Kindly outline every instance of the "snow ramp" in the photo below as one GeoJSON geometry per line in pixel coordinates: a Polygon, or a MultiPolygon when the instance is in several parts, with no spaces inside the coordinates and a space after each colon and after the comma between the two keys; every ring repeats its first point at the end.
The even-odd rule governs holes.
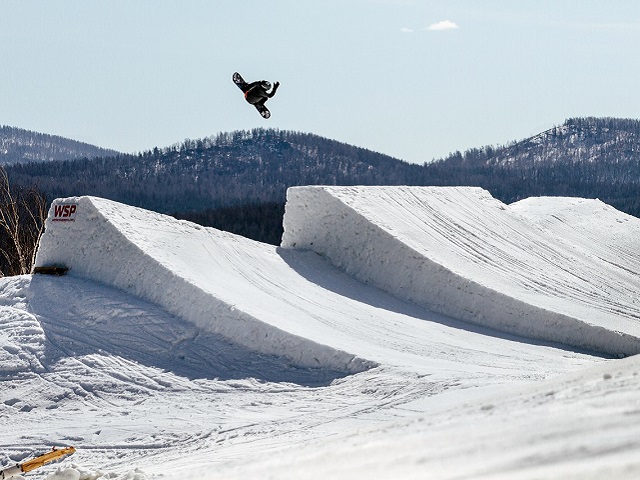
{"type": "Polygon", "coordinates": [[[36,266],[63,266],[69,268],[70,275],[89,279],[118,288],[162,307],[167,311],[194,324],[204,331],[221,335],[232,342],[255,352],[287,358],[292,365],[304,368],[322,368],[346,374],[363,371],[376,364],[325,342],[315,341],[309,338],[329,339],[332,333],[322,325],[315,325],[304,312],[283,298],[288,285],[295,282],[287,265],[277,254],[274,247],[214,229],[201,227],[192,223],[100,198],[84,196],[55,200],[51,206],[35,262],[36,266]],[[267,271],[269,276],[259,274],[267,271]]]}
{"type": "Polygon", "coordinates": [[[585,254],[600,260],[605,269],[614,273],[620,269],[626,270],[636,276],[640,270],[640,220],[636,217],[626,214],[599,200],[570,197],[531,197],[510,205],[510,209],[516,212],[546,232],[571,244],[574,249],[581,249],[585,254]]]}
{"type": "MultiPolygon", "coordinates": [[[[613,355],[632,355],[640,352],[640,280],[639,271],[640,239],[631,235],[620,236],[620,243],[610,234],[602,244],[596,243],[599,229],[604,230],[613,222],[620,228],[635,230],[640,224],[640,219],[624,216],[625,225],[620,226],[618,212],[611,208],[597,216],[574,224],[588,223],[593,244],[573,228],[574,235],[564,235],[561,228],[543,228],[534,203],[513,208],[495,199],[484,189],[472,187],[318,187],[294,187],[288,191],[282,244],[283,248],[310,249],[325,256],[335,265],[361,280],[442,314],[517,335],[613,355]],[[634,260],[621,258],[620,251],[634,260]]],[[[574,210],[577,214],[587,215],[586,211],[574,210]]]]}

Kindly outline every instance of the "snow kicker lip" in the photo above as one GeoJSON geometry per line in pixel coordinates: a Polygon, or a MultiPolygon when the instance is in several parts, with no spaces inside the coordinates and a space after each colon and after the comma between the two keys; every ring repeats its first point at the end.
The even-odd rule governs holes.
{"type": "Polygon", "coordinates": [[[209,332],[219,334],[233,342],[258,353],[286,357],[292,365],[303,368],[324,368],[346,374],[358,373],[378,365],[352,354],[314,341],[261,320],[259,312],[248,312],[240,306],[228,302],[207,288],[207,277],[215,276],[215,272],[207,271],[207,262],[212,269],[216,267],[216,258],[193,258],[197,254],[185,251],[197,244],[206,252],[211,236],[201,227],[163,215],[96,197],[74,197],[54,200],[36,258],[36,267],[54,264],[68,266],[69,274],[86,278],[114,286],[153,303],[209,332]],[[63,210],[63,205],[73,205],[73,221],[54,222],[55,218],[69,213],[72,209],[63,210]],[[184,238],[194,238],[193,244],[181,244],[184,238]],[[199,273],[190,276],[189,269],[196,269],[199,273]]]}
{"type": "MultiPolygon", "coordinates": [[[[288,190],[282,248],[310,249],[328,258],[333,264],[359,279],[403,299],[417,303],[441,314],[530,339],[546,341],[616,356],[640,353],[640,326],[637,321],[640,311],[629,302],[619,309],[619,299],[603,296],[594,302],[600,292],[588,282],[600,265],[588,263],[592,258],[575,256],[572,250],[543,234],[485,191],[476,187],[328,187],[292,187],[288,190]],[[560,287],[554,294],[554,287],[556,275],[560,287]]],[[[637,294],[637,286],[620,272],[620,287],[637,294]]]]}

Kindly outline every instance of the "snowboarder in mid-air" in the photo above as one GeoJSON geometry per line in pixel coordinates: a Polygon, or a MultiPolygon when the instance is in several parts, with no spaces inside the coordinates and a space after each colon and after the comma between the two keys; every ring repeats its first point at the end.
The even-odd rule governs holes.
{"type": "Polygon", "coordinates": [[[237,72],[233,74],[233,81],[243,92],[247,102],[255,106],[259,113],[266,119],[270,117],[270,112],[265,105],[266,101],[274,96],[279,86],[279,82],[275,82],[272,89],[270,82],[262,80],[250,83],[245,82],[241,75],[237,72]]]}

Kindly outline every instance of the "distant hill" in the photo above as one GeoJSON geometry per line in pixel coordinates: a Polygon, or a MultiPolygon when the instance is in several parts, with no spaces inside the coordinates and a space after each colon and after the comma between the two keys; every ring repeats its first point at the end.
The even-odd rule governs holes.
{"type": "Polygon", "coordinates": [[[0,165],[30,162],[42,162],[73,159],[85,157],[89,158],[115,155],[119,152],[98,147],[58,136],[45,134],[7,126],[0,126],[0,165]]]}
{"type": "Polygon", "coordinates": [[[377,153],[314,135],[288,131],[256,129],[222,134],[199,140],[188,140],[181,144],[162,149],[157,148],[140,154],[39,164],[14,165],[8,171],[12,181],[22,184],[35,183],[51,197],[91,194],[162,212],[190,211],[268,202],[284,202],[287,187],[294,185],[327,184],[331,185],[406,183],[421,172],[424,168],[377,153]]]}
{"type": "Polygon", "coordinates": [[[561,125],[524,140],[500,147],[486,147],[455,153],[426,167],[432,179],[437,179],[438,184],[475,185],[488,189],[494,196],[507,203],[531,196],[576,196],[588,198],[597,198],[629,214],[640,217],[640,120],[589,117],[569,119],[561,125]]]}
{"type": "Polygon", "coordinates": [[[192,220],[202,224],[228,230],[262,241],[278,243],[282,229],[282,217],[287,187],[299,185],[453,185],[482,187],[507,204],[526,197],[546,195],[597,198],[629,214],[640,216],[640,120],[609,118],[575,118],[530,138],[503,146],[488,146],[454,153],[443,159],[422,165],[411,164],[385,155],[311,134],[267,129],[225,133],[135,155],[120,155],[43,163],[16,164],[8,167],[7,171],[13,183],[25,186],[35,184],[51,198],[86,194],[99,196],[192,220]]]}

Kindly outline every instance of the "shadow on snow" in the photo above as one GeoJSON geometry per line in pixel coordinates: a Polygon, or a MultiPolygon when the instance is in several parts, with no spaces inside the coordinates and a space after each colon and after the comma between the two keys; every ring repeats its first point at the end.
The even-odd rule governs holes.
{"type": "Polygon", "coordinates": [[[47,340],[45,356],[47,365],[51,365],[64,357],[102,353],[117,355],[140,364],[161,369],[192,380],[197,378],[227,380],[251,378],[267,382],[285,382],[314,387],[327,385],[337,378],[346,377],[347,373],[323,369],[300,368],[290,364],[285,358],[257,353],[234,343],[217,334],[207,332],[182,319],[168,313],[160,307],[116,289],[96,283],[71,277],[53,277],[34,275],[30,287],[30,310],[40,321],[47,340]]]}
{"type": "Polygon", "coordinates": [[[426,308],[414,303],[400,299],[387,292],[376,287],[357,280],[331,264],[321,255],[309,250],[292,250],[278,247],[277,251],[280,257],[296,272],[309,281],[325,289],[367,305],[426,321],[438,323],[449,327],[483,335],[515,342],[548,347],[605,358],[614,358],[603,354],[592,352],[558,343],[549,342],[518,336],[450,317],[431,311],[426,308]]]}

